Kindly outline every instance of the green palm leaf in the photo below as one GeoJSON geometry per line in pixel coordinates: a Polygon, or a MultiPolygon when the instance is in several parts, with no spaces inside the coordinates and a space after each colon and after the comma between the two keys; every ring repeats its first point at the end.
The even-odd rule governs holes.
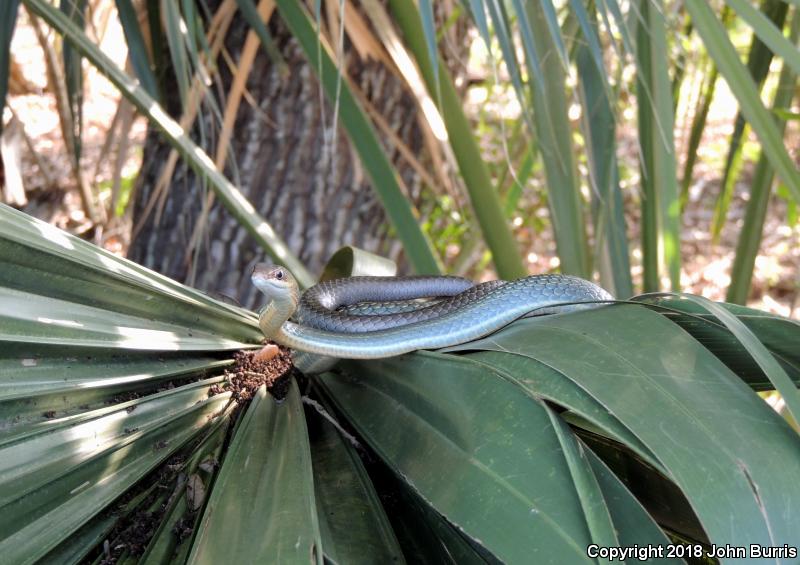
{"type": "MultiPolygon", "coordinates": [[[[799,524],[785,506],[796,504],[793,480],[800,468],[797,433],[752,391],[776,383],[794,409],[785,381],[800,382],[799,324],[744,308],[665,298],[519,321],[488,338],[440,352],[424,352],[373,362],[342,362],[333,371],[314,378],[311,392],[330,408],[324,419],[304,413],[298,385],[291,381],[287,398],[278,404],[262,387],[239,420],[223,369],[232,366],[232,349],[253,349],[261,339],[253,313],[221,303],[15,211],[0,206],[0,289],[5,300],[0,342],[0,549],[10,562],[73,562],[103,554],[103,544],[144,563],[276,560],[290,555],[304,561],[440,560],[525,562],[534,551],[544,560],[588,562],[587,545],[667,544],[666,527],[684,540],[771,545],[789,544],[799,524]],[[146,515],[152,532],[137,546],[128,535],[146,515]],[[330,420],[358,434],[338,437],[330,420]],[[369,447],[368,473],[355,450],[369,447]],[[141,341],[119,338],[131,333],[141,341]]],[[[327,273],[387,272],[387,265],[351,248],[339,254],[327,273]]]]}

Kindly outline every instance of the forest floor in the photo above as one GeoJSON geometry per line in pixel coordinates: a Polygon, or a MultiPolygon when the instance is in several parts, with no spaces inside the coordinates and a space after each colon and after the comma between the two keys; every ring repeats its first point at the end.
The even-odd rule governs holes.
{"type": "MultiPolygon", "coordinates": [[[[42,51],[30,23],[23,17],[12,42],[12,54],[16,67],[12,77],[8,104],[24,129],[15,142],[21,147],[22,161],[21,174],[28,201],[22,208],[26,212],[93,241],[124,257],[130,239],[131,227],[130,214],[110,214],[110,219],[98,226],[89,220],[83,212],[79,193],[60,127],[55,100],[49,91],[42,51]]],[[[739,230],[742,222],[748,195],[747,187],[754,167],[752,146],[756,143],[751,133],[745,151],[747,158],[738,181],[726,224],[717,243],[710,238],[713,211],[736,108],[735,101],[724,82],[720,81],[700,147],[700,157],[694,171],[689,202],[682,217],[682,290],[717,300],[724,300],[739,230]]],[[[132,185],[141,162],[146,126],[145,120],[137,116],[126,133],[119,135],[119,120],[114,120],[119,106],[119,95],[115,88],[90,65],[85,64],[84,126],[81,171],[106,207],[111,199],[114,180],[118,176],[123,201],[132,185]],[[112,124],[116,125],[112,142],[107,142],[112,124]]],[[[789,207],[783,198],[773,196],[755,269],[749,305],[800,320],[800,225],[789,221],[789,207]]],[[[557,262],[551,231],[546,229],[534,235],[527,252],[529,270],[533,273],[549,271],[557,262]]],[[[635,280],[641,278],[641,255],[638,245],[636,174],[624,181],[635,280]]],[[[124,65],[126,54],[119,25],[111,20],[102,34],[101,48],[120,65],[124,65]]],[[[620,158],[627,170],[636,171],[638,150],[635,127],[621,126],[619,132],[620,158]]],[[[675,132],[681,172],[691,115],[679,112],[675,132]]],[[[480,111],[480,104],[470,104],[468,96],[467,110],[477,115],[480,111]]],[[[12,111],[7,108],[4,117],[5,124],[11,119],[12,111]]]]}

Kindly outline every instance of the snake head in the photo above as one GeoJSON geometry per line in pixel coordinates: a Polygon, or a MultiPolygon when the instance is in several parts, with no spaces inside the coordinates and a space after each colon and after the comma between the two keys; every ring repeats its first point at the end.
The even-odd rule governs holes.
{"type": "Polygon", "coordinates": [[[291,274],[285,267],[260,263],[255,266],[251,275],[251,280],[258,289],[269,297],[275,298],[278,297],[297,294],[298,290],[297,284],[294,278],[291,274]]]}

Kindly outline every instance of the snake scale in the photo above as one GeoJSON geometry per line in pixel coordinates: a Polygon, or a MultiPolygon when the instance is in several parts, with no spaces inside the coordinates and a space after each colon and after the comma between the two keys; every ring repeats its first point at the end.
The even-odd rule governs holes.
{"type": "Polygon", "coordinates": [[[270,299],[259,315],[259,324],[265,336],[284,346],[303,352],[337,358],[370,359],[395,356],[421,349],[436,349],[468,342],[488,335],[523,316],[562,312],[591,308],[614,299],[609,293],[593,283],[574,276],[550,274],[529,276],[509,282],[497,281],[475,285],[470,281],[456,277],[352,277],[324,282],[314,286],[301,296],[296,282],[286,268],[260,264],[255,267],[251,279],[254,285],[270,299]],[[414,301],[428,298],[427,303],[414,301]]]}

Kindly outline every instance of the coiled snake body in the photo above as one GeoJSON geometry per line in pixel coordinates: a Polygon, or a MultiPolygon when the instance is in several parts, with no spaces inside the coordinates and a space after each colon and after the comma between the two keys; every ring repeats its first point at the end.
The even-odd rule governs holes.
{"type": "Polygon", "coordinates": [[[613,300],[609,293],[591,282],[569,275],[541,275],[525,277],[511,282],[497,281],[475,285],[470,281],[456,277],[353,277],[320,283],[307,291],[301,299],[297,284],[286,269],[261,264],[254,269],[251,280],[270,300],[260,313],[259,324],[266,337],[295,350],[337,358],[370,359],[395,356],[420,349],[436,349],[463,343],[486,336],[523,316],[562,312],[595,307],[599,304],[613,300]],[[423,298],[432,299],[422,303],[412,301],[423,298]]]}

